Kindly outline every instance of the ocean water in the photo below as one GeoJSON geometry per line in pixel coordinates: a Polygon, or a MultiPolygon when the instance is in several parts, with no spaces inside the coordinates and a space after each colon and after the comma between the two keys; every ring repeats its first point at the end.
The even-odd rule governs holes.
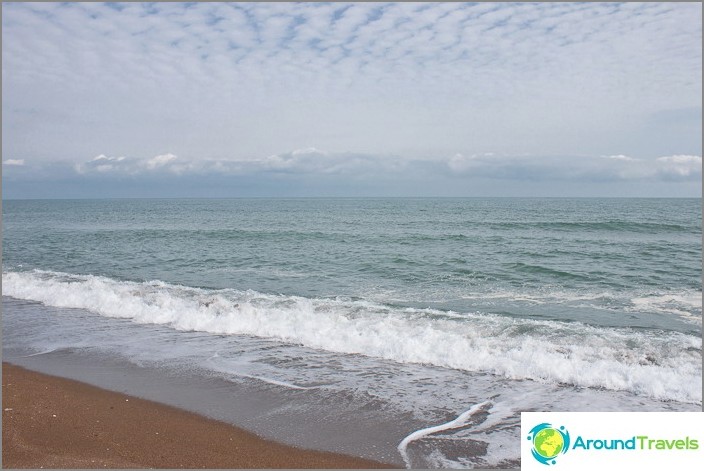
{"type": "Polygon", "coordinates": [[[518,464],[520,411],[537,410],[702,410],[702,250],[701,199],[300,199],[3,201],[3,352],[20,357],[70,351],[111,356],[134,365],[211,376],[293,398],[302,412],[335,420],[364,413],[393,429],[393,449],[357,454],[388,458],[409,467],[509,467],[518,464]]]}

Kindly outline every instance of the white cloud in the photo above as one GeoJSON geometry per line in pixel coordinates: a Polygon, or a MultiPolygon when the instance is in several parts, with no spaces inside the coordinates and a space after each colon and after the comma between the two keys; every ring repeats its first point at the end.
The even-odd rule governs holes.
{"type": "Polygon", "coordinates": [[[103,155],[105,154],[100,154],[92,159],[91,162],[106,161],[112,162],[110,161],[119,162],[125,160],[125,156],[114,157],[110,157],[103,155]]]}
{"type": "Polygon", "coordinates": [[[114,157],[103,154],[99,154],[88,161],[76,163],[73,167],[76,172],[83,175],[94,173],[106,173],[123,170],[129,168],[130,163],[125,156],[120,156],[114,157]]]}
{"type": "Polygon", "coordinates": [[[177,158],[175,154],[167,153],[148,158],[128,158],[124,156],[113,157],[101,154],[88,161],[75,164],[73,167],[77,173],[85,175],[93,173],[100,173],[104,174],[109,173],[129,175],[137,175],[145,171],[155,171],[165,166],[171,173],[182,173],[188,169],[189,165],[178,166],[172,165],[177,158]]]}
{"type": "Polygon", "coordinates": [[[292,150],[291,155],[295,156],[299,155],[314,154],[326,155],[327,154],[325,151],[321,151],[317,149],[314,147],[309,147],[307,148],[292,150]]]}
{"type": "Polygon", "coordinates": [[[151,170],[164,166],[177,159],[176,155],[169,153],[165,154],[159,155],[145,161],[144,163],[145,167],[151,170]]]}
{"type": "Polygon", "coordinates": [[[98,174],[133,175],[220,175],[289,174],[348,175],[354,177],[359,177],[373,173],[390,173],[406,168],[407,161],[395,156],[384,156],[356,153],[334,153],[310,147],[271,155],[266,157],[246,160],[228,159],[182,159],[170,153],[158,155],[150,158],[109,157],[102,154],[88,161],[73,165],[74,171],[83,175],[98,174]]]}
{"type": "MultiPolygon", "coordinates": [[[[396,175],[401,180],[413,172],[436,172],[454,178],[625,180],[693,181],[701,172],[701,3],[373,3],[129,3],[114,5],[78,2],[37,4],[12,2],[3,4],[3,47],[3,126],[5,155],[34,156],[26,172],[38,161],[70,161],[77,172],[86,175],[202,175],[299,174],[329,176],[396,175]],[[107,149],[118,158],[102,154],[91,159],[74,157],[95,155],[95,149],[107,149]]],[[[19,165],[20,159],[8,159],[2,165],[19,165]]]]}
{"type": "Polygon", "coordinates": [[[612,155],[604,156],[604,158],[609,159],[618,160],[628,162],[632,162],[640,160],[632,157],[621,154],[617,154],[619,155],[612,155]]]}
{"type": "Polygon", "coordinates": [[[686,155],[676,155],[649,159],[637,158],[619,154],[599,157],[591,156],[564,156],[498,155],[486,153],[466,156],[458,154],[446,159],[448,168],[458,176],[468,176],[511,179],[516,180],[605,180],[657,180],[688,179],[701,175],[702,160],[700,156],[686,155]]]}
{"type": "Polygon", "coordinates": [[[399,157],[384,156],[356,153],[333,153],[311,147],[304,149],[298,149],[293,151],[271,155],[263,159],[247,162],[245,168],[253,172],[274,172],[329,175],[336,174],[342,174],[354,176],[359,176],[373,172],[386,172],[393,168],[398,168],[399,162],[399,157]]]}
{"type": "Polygon", "coordinates": [[[3,164],[9,166],[24,166],[25,164],[25,160],[23,159],[8,159],[3,161],[3,164]]]}
{"type": "Polygon", "coordinates": [[[386,175],[401,179],[413,176],[447,175],[462,179],[482,178],[517,181],[657,181],[690,180],[701,175],[701,156],[677,155],[648,159],[632,157],[619,154],[604,156],[546,156],[525,154],[517,155],[488,152],[465,155],[459,152],[445,159],[409,159],[391,155],[339,152],[330,152],[310,147],[248,160],[226,159],[181,159],[170,153],[148,158],[109,157],[102,154],[73,168],[80,174],[149,175],[219,175],[223,176],[270,175],[296,175],[341,176],[355,178],[386,175]]]}
{"type": "Polygon", "coordinates": [[[700,176],[702,171],[702,157],[693,155],[673,155],[660,157],[656,160],[658,164],[658,172],[668,177],[680,178],[684,178],[696,176],[700,176]]]}
{"type": "Polygon", "coordinates": [[[500,164],[502,157],[506,163],[506,157],[496,156],[496,154],[491,152],[486,152],[479,154],[472,154],[466,156],[460,153],[455,154],[447,160],[447,164],[452,171],[458,173],[464,173],[475,169],[492,165],[500,164]]]}

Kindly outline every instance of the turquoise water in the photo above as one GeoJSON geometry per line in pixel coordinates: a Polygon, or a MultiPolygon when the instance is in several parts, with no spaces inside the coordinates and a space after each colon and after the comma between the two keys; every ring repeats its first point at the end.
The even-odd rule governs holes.
{"type": "MultiPolygon", "coordinates": [[[[39,352],[62,348],[98,348],[137,362],[191,363],[226,376],[262,381],[290,388],[326,387],[332,392],[365,391],[430,424],[447,414],[456,415],[502,390],[513,408],[494,417],[512,425],[504,441],[509,444],[518,411],[545,406],[537,397],[542,393],[559,391],[567,411],[584,406],[604,410],[688,410],[701,405],[701,199],[495,199],[288,199],[3,201],[4,348],[39,352]],[[263,353],[261,342],[279,353],[263,353]],[[28,312],[21,302],[36,302],[28,312]]],[[[415,465],[501,464],[516,458],[508,445],[475,461],[405,454],[415,465]]]]}
{"type": "MultiPolygon", "coordinates": [[[[208,289],[230,288],[308,297],[350,297],[412,307],[464,311],[493,307],[492,312],[510,316],[578,320],[603,325],[643,323],[647,326],[686,330],[677,316],[664,315],[661,309],[634,311],[633,298],[645,298],[654,305],[667,296],[696,296],[701,290],[701,200],[424,199],[252,200],[9,201],[4,203],[4,266],[6,270],[50,270],[74,274],[106,276],[116,280],[143,281],[155,280],[208,289]],[[571,305],[572,300],[591,302],[571,305]]],[[[693,314],[684,303],[682,317],[693,314]]]]}

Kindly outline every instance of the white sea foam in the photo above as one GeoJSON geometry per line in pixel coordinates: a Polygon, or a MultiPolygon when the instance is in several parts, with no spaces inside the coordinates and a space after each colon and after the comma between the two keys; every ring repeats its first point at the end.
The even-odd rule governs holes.
{"type": "Polygon", "coordinates": [[[411,468],[411,462],[407,452],[407,448],[410,443],[429,435],[444,431],[455,429],[466,426],[474,415],[490,402],[486,401],[473,406],[453,420],[446,423],[421,429],[414,432],[405,437],[399,444],[397,448],[402,457],[407,468],[411,468]]]}
{"type": "Polygon", "coordinates": [[[641,310],[661,312],[674,314],[683,318],[701,325],[702,321],[702,292],[686,292],[675,294],[657,294],[646,296],[636,297],[630,300],[633,306],[632,310],[641,310]]]}
{"type": "Polygon", "coordinates": [[[239,373],[235,373],[229,372],[238,376],[256,380],[260,381],[277,386],[281,386],[290,389],[302,390],[315,389],[315,387],[306,387],[297,385],[283,381],[265,377],[259,376],[239,373]]]}
{"type": "Polygon", "coordinates": [[[525,293],[513,291],[496,290],[488,293],[464,294],[460,297],[464,299],[475,299],[480,300],[495,299],[531,302],[537,304],[542,304],[560,302],[560,303],[580,301],[591,301],[612,298],[613,294],[608,292],[592,293],[585,293],[562,291],[549,291],[538,293],[525,293]]]}
{"type": "Polygon", "coordinates": [[[23,355],[24,358],[31,357],[45,355],[57,351],[57,348],[50,348],[52,349],[48,349],[44,350],[34,353],[26,355],[23,355]]]}
{"type": "MultiPolygon", "coordinates": [[[[598,292],[587,292],[560,290],[548,290],[527,292],[504,290],[497,289],[489,292],[483,293],[462,294],[460,298],[470,300],[490,300],[494,299],[514,301],[523,301],[538,304],[557,304],[583,302],[595,302],[586,304],[596,307],[605,308],[601,303],[605,301],[621,301],[624,296],[615,292],[606,291],[598,292]]],[[[702,291],[684,290],[677,293],[658,293],[642,294],[632,298],[626,298],[625,302],[630,302],[635,309],[657,312],[668,312],[689,317],[697,317],[701,320],[700,314],[702,307],[702,291]]]]}
{"type": "Polygon", "coordinates": [[[259,375],[250,374],[244,371],[249,367],[245,363],[239,364],[230,360],[225,360],[219,357],[219,356],[216,352],[212,357],[207,360],[207,364],[214,370],[236,376],[252,379],[274,385],[283,387],[289,389],[302,390],[317,389],[319,386],[303,386],[291,383],[291,382],[259,375]]]}
{"type": "Polygon", "coordinates": [[[408,468],[418,467],[450,469],[496,467],[512,467],[518,458],[516,435],[520,426],[520,398],[513,398],[510,404],[505,401],[494,402],[493,399],[476,404],[453,420],[444,424],[429,427],[416,431],[404,438],[397,447],[408,468]],[[456,455],[450,446],[451,453],[445,454],[442,443],[456,441],[467,443],[468,439],[476,443],[484,443],[487,447],[486,453],[456,455]],[[408,448],[409,443],[432,435],[435,442],[430,446],[431,452],[411,457],[408,448]],[[417,458],[421,463],[414,462],[417,458]]]}
{"type": "Polygon", "coordinates": [[[701,403],[701,338],[676,332],[602,328],[576,323],[519,319],[476,313],[456,313],[425,309],[404,309],[363,301],[344,299],[314,299],[302,297],[264,294],[252,291],[208,290],[166,284],[160,281],[140,283],[119,281],[97,276],[81,276],[41,271],[3,273],[3,294],[59,307],[81,308],[103,316],[130,319],[135,323],[163,325],[177,330],[252,335],[334,352],[364,355],[408,363],[420,363],[469,371],[490,373],[513,379],[529,379],[544,382],[627,391],[656,399],[701,403]]]}

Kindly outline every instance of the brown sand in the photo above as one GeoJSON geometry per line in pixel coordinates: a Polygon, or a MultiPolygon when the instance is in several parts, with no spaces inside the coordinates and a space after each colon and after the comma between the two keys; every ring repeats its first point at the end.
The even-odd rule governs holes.
{"type": "Polygon", "coordinates": [[[393,468],[381,463],[332,453],[304,450],[265,440],[244,430],[179,409],[66,379],[39,374],[3,362],[2,367],[2,468],[13,468],[245,468],[393,468]]]}

